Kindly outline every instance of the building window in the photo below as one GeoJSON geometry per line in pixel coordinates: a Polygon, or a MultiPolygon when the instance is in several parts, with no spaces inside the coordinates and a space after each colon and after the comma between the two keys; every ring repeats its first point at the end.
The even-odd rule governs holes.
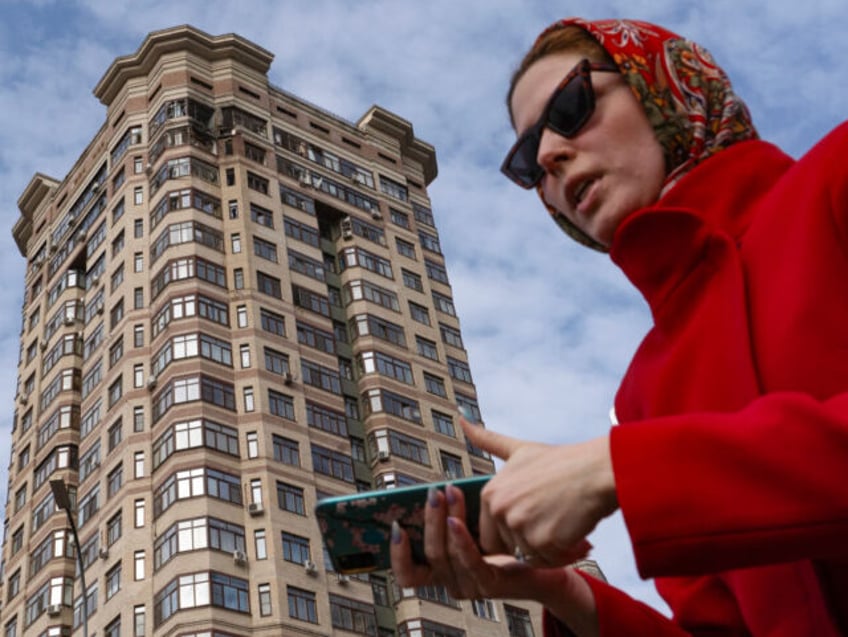
{"type": "Polygon", "coordinates": [[[271,414],[289,420],[295,421],[294,404],[293,399],[291,396],[269,389],[268,392],[269,410],[271,414]]]}
{"type": "Polygon", "coordinates": [[[447,398],[447,393],[444,381],[443,379],[437,376],[425,372],[423,373],[426,391],[443,398],[447,398]]]}
{"type": "Polygon", "coordinates": [[[438,432],[452,437],[456,437],[452,416],[433,409],[431,412],[434,429],[438,432]]]}
{"type": "Polygon", "coordinates": [[[283,553],[283,560],[303,565],[311,559],[310,544],[308,538],[303,537],[288,533],[284,531],[281,534],[283,553]]]}
{"type": "Polygon", "coordinates": [[[108,497],[111,497],[119,491],[122,485],[123,477],[123,469],[122,464],[120,464],[112,470],[107,476],[107,493],[108,497]]]}
{"type": "Polygon", "coordinates": [[[391,606],[390,602],[387,582],[385,577],[371,574],[369,578],[371,585],[373,598],[376,605],[387,607],[391,606]]]}
{"type": "Polygon", "coordinates": [[[135,406],[133,409],[133,428],[134,432],[140,432],[144,430],[144,406],[135,406]]]}
{"type": "Polygon", "coordinates": [[[121,633],[121,619],[120,614],[112,620],[104,629],[104,637],[120,637],[121,633]]]}
{"type": "Polygon", "coordinates": [[[143,325],[134,325],[134,347],[139,348],[144,346],[144,329],[143,325]]]}
{"type": "Polygon", "coordinates": [[[249,432],[246,434],[247,446],[247,458],[256,458],[259,454],[258,435],[255,431],[253,432],[249,432]]]}
{"type": "Polygon", "coordinates": [[[122,420],[119,418],[116,422],[112,424],[108,430],[108,450],[109,452],[113,451],[122,439],[122,420]]]}
{"type": "Polygon", "coordinates": [[[134,290],[134,309],[141,309],[145,308],[144,299],[143,287],[135,287],[134,290]]]}
{"type": "Polygon", "coordinates": [[[107,545],[110,546],[116,542],[122,536],[122,518],[121,511],[120,511],[107,521],[107,545]]]}
{"type": "Polygon", "coordinates": [[[409,301],[409,306],[411,318],[415,321],[427,326],[431,325],[428,308],[422,305],[409,301]]]}
{"type": "Polygon", "coordinates": [[[143,204],[143,188],[139,186],[134,188],[133,194],[134,198],[134,204],[139,205],[143,204]]]}
{"type": "Polygon", "coordinates": [[[395,238],[398,253],[409,258],[414,259],[416,258],[415,251],[415,245],[398,237],[395,238]]]}
{"type": "Polygon", "coordinates": [[[134,478],[137,479],[145,477],[144,455],[144,451],[139,451],[134,453],[134,478]]]}
{"type": "Polygon", "coordinates": [[[442,463],[442,474],[449,480],[453,480],[457,478],[461,478],[465,476],[465,471],[462,467],[462,459],[458,456],[448,453],[445,450],[438,453],[441,457],[442,463]]]}
{"type": "Polygon", "coordinates": [[[300,515],[306,515],[303,490],[302,488],[278,481],[277,486],[278,504],[281,509],[300,515]]]}
{"type": "Polygon", "coordinates": [[[402,277],[404,285],[409,288],[420,292],[424,292],[422,278],[418,274],[402,268],[402,277]]]}
{"type": "Polygon", "coordinates": [[[365,635],[376,635],[376,619],[374,606],[355,600],[343,597],[330,593],[329,597],[332,620],[332,625],[336,628],[365,635]]]}
{"type": "Polygon", "coordinates": [[[245,305],[241,305],[237,307],[237,326],[240,328],[244,328],[248,326],[248,320],[247,309],[245,305]]]}
{"type": "Polygon", "coordinates": [[[144,372],[142,364],[135,364],[133,367],[133,385],[135,388],[144,387],[144,372]]]}
{"type": "Polygon", "coordinates": [[[135,219],[133,224],[134,230],[134,238],[142,238],[144,234],[143,227],[143,219],[135,219]]]}
{"type": "Polygon", "coordinates": [[[250,353],[250,348],[249,344],[241,344],[239,347],[241,366],[243,368],[248,368],[251,366],[250,353]]]}
{"type": "Polygon", "coordinates": [[[469,365],[465,362],[451,357],[447,357],[446,360],[450,374],[453,379],[468,383],[473,383],[469,365]]]}
{"type": "Polygon", "coordinates": [[[420,355],[430,359],[439,361],[437,347],[435,342],[420,336],[416,334],[416,340],[417,350],[420,355]]]}
{"type": "Polygon", "coordinates": [[[233,272],[233,281],[234,289],[244,289],[244,273],[242,268],[235,268],[233,272]]]}
{"type": "Polygon", "coordinates": [[[506,617],[508,629],[508,634],[512,637],[534,637],[534,634],[530,617],[530,612],[526,609],[504,604],[504,609],[506,617]]]}
{"type": "Polygon", "coordinates": [[[21,570],[19,569],[10,576],[7,585],[8,588],[7,593],[7,603],[10,601],[20,593],[21,583],[21,570]]]}
{"type": "Polygon", "coordinates": [[[106,573],[106,581],[105,592],[107,601],[120,590],[121,568],[121,564],[120,562],[106,573]]]}
{"type": "Polygon", "coordinates": [[[134,580],[139,581],[144,580],[146,568],[145,559],[145,550],[134,551],[134,580]]]}
{"type": "Polygon", "coordinates": [[[157,627],[180,610],[205,606],[218,607],[243,613],[249,613],[249,603],[248,584],[246,580],[214,572],[202,572],[179,576],[154,595],[154,623],[157,627]]]}
{"type": "Polygon", "coordinates": [[[290,617],[301,620],[317,624],[318,623],[315,593],[287,585],[287,597],[290,617]]]}
{"type": "Polygon", "coordinates": [[[250,482],[250,490],[251,502],[262,505],[263,500],[263,494],[260,479],[252,479],[250,482]]]}
{"type": "Polygon", "coordinates": [[[109,401],[108,404],[111,409],[114,405],[118,402],[122,396],[122,378],[118,377],[108,389],[108,397],[109,401]]]}
{"type": "Polygon", "coordinates": [[[264,560],[268,558],[267,551],[266,533],[264,529],[259,529],[254,531],[254,540],[256,556],[256,560],[264,560]]]}
{"type": "Polygon", "coordinates": [[[260,612],[260,616],[269,616],[272,614],[270,585],[266,583],[264,584],[259,584],[258,588],[258,592],[260,612]]]}
{"type": "Polygon", "coordinates": [[[311,447],[313,467],[315,472],[344,481],[351,483],[354,482],[352,461],[349,455],[312,443],[311,447]]]}
{"type": "Polygon", "coordinates": [[[145,637],[145,609],[144,605],[134,606],[134,618],[133,637],[145,637]]]}
{"type": "Polygon", "coordinates": [[[261,327],[264,330],[270,333],[281,337],[285,337],[285,320],[283,316],[262,308],[260,311],[261,327]]]}
{"type": "Polygon", "coordinates": [[[273,449],[273,455],[275,460],[284,464],[300,467],[299,449],[299,445],[297,441],[274,434],[272,435],[273,449]]]}
{"type": "Polygon", "coordinates": [[[140,528],[144,526],[145,522],[145,499],[137,499],[134,503],[134,524],[135,528],[140,528]]]}
{"type": "Polygon", "coordinates": [[[255,410],[254,392],[252,387],[244,387],[243,392],[244,412],[251,412],[255,410]]]}
{"type": "Polygon", "coordinates": [[[234,255],[241,252],[241,238],[239,233],[233,233],[231,236],[231,251],[234,255]]]}

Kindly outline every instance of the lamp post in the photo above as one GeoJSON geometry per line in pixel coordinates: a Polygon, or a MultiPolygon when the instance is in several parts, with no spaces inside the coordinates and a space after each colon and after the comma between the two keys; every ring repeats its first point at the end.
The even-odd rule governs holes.
{"type": "Polygon", "coordinates": [[[87,614],[87,588],[85,580],[83,560],[76,525],[73,518],[71,510],[71,504],[66,485],[63,479],[50,480],[50,485],[56,505],[65,511],[70,526],[75,547],[76,559],[77,566],[79,570],[82,588],[81,603],[83,629],[83,637],[88,637],[87,614]]]}

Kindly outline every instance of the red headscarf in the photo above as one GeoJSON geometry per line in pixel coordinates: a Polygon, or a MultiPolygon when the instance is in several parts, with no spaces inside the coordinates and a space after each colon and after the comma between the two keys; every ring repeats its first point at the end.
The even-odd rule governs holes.
{"type": "MultiPolygon", "coordinates": [[[[665,155],[667,175],[663,187],[663,194],[697,164],[734,143],[758,137],[745,104],[735,93],[727,76],[704,48],[661,27],[645,22],[630,20],[606,20],[588,21],[578,18],[567,18],[553,24],[540,34],[539,39],[553,30],[573,26],[584,29],[609,53],[644,109],[665,155]]],[[[581,243],[600,250],[606,249],[576,228],[560,213],[548,207],[557,222],[568,234],[581,243]]]]}

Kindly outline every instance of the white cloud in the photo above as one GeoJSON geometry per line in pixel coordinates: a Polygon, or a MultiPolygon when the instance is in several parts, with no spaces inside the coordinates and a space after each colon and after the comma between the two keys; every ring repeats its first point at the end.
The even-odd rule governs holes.
{"type": "MultiPolygon", "coordinates": [[[[833,35],[833,25],[848,23],[848,6],[841,0],[811,0],[805,3],[722,0],[696,4],[665,0],[576,0],[565,6],[543,0],[433,0],[429,2],[361,1],[259,2],[140,0],[131,3],[110,1],[0,3],[7,17],[0,26],[0,110],[8,117],[0,133],[0,192],[6,216],[6,230],[0,233],[0,262],[8,282],[0,292],[1,358],[16,362],[24,263],[11,239],[17,199],[35,171],[62,178],[103,121],[105,111],[90,92],[116,56],[134,53],[148,32],[188,22],[213,34],[236,32],[275,53],[271,82],[353,122],[375,102],[411,121],[418,136],[436,146],[441,174],[430,191],[484,417],[489,427],[549,442],[576,440],[602,433],[616,384],[649,321],[643,303],[605,256],[590,253],[560,236],[532,194],[518,192],[496,173],[511,138],[502,98],[510,73],[539,30],[567,13],[594,18],[624,16],[657,21],[706,45],[729,72],[763,134],[797,156],[843,117],[842,61],[848,58],[848,42],[833,35]]],[[[649,584],[638,580],[620,516],[602,524],[592,538],[609,579],[635,596],[662,607],[649,584]]],[[[0,444],[8,439],[16,377],[10,363],[0,374],[0,444]]]]}

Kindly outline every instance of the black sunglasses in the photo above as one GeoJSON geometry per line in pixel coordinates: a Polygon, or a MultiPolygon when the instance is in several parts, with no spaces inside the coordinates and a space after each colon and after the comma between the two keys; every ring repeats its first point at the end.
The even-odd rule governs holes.
{"type": "Polygon", "coordinates": [[[507,155],[501,167],[502,173],[522,188],[529,189],[537,185],[544,174],[544,170],[537,162],[538,148],[544,129],[548,128],[561,135],[568,138],[575,136],[593,114],[595,106],[595,96],[591,81],[591,71],[619,72],[618,67],[610,64],[596,63],[583,59],[568,73],[553,92],[537,122],[520,136],[507,155]]]}

